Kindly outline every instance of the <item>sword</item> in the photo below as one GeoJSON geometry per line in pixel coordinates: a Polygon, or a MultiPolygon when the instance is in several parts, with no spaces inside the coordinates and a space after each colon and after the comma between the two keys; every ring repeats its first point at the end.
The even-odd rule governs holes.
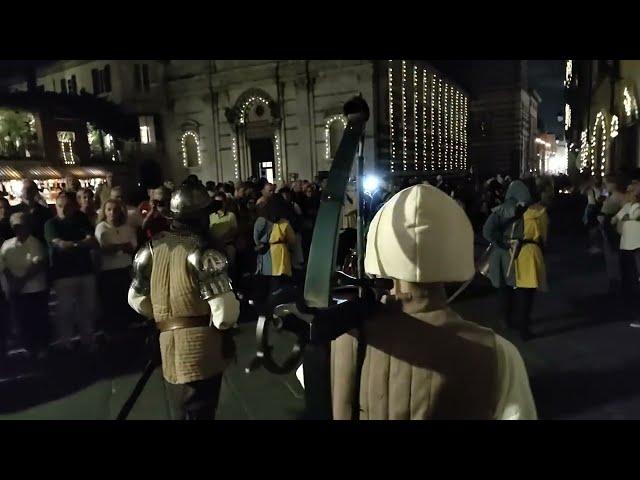
{"type": "Polygon", "coordinates": [[[121,408],[116,420],[126,420],[133,407],[141,394],[155,369],[161,364],[159,348],[159,339],[158,341],[159,332],[154,324],[149,327],[152,329],[148,334],[146,342],[151,351],[150,359],[149,359],[141,376],[137,382],[132,392],[121,408]]]}

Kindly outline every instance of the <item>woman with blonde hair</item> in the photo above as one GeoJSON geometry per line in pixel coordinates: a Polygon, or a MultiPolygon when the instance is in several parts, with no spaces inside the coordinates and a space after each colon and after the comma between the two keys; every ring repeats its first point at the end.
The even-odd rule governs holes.
{"type": "Polygon", "coordinates": [[[100,246],[101,256],[100,272],[98,276],[98,292],[102,304],[104,326],[107,331],[126,326],[132,318],[132,310],[128,308],[127,297],[128,289],[131,279],[131,271],[134,252],[137,246],[137,236],[135,230],[127,223],[127,211],[121,201],[109,198],[103,205],[101,212],[102,221],[96,227],[95,236],[100,246]]]}

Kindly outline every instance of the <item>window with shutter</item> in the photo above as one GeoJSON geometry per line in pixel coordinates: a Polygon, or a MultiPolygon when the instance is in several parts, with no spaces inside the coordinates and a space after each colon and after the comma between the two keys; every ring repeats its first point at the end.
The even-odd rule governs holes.
{"type": "Polygon", "coordinates": [[[111,80],[110,69],[110,65],[106,65],[103,70],[102,73],[102,81],[103,91],[106,92],[111,92],[111,80]]]}
{"type": "Polygon", "coordinates": [[[92,69],[91,74],[92,76],[93,92],[96,96],[102,92],[100,88],[100,74],[98,69],[92,69]]]}
{"type": "Polygon", "coordinates": [[[134,64],[134,82],[135,90],[140,92],[142,88],[141,83],[141,71],[140,64],[134,64]]]}
{"type": "Polygon", "coordinates": [[[144,89],[147,93],[150,89],[149,72],[149,68],[147,64],[143,64],[142,67],[142,81],[144,89]]]}

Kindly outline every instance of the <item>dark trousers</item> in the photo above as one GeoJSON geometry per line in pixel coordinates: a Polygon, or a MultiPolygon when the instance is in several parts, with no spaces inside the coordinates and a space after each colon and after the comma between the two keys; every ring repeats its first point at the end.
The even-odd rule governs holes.
{"type": "Polygon", "coordinates": [[[531,315],[536,289],[530,288],[519,288],[503,287],[500,291],[503,313],[507,326],[520,330],[521,334],[526,337],[530,335],[530,331],[531,315]]]}
{"type": "Polygon", "coordinates": [[[638,297],[639,290],[640,262],[640,250],[631,251],[625,250],[620,250],[619,253],[621,279],[622,295],[623,303],[626,310],[635,318],[640,305],[640,301],[638,297]]]}
{"type": "Polygon", "coordinates": [[[108,332],[112,332],[126,328],[135,318],[135,312],[129,307],[127,298],[129,286],[131,282],[131,272],[129,268],[102,271],[98,276],[98,290],[102,312],[102,323],[101,328],[108,332]]]}
{"type": "Polygon", "coordinates": [[[172,418],[175,420],[214,420],[218,404],[222,381],[223,373],[207,379],[191,382],[184,384],[172,384],[165,381],[166,389],[172,412],[172,418]]]}
{"type": "Polygon", "coordinates": [[[26,349],[31,350],[43,350],[47,348],[50,336],[50,328],[48,316],[48,309],[49,291],[46,290],[41,292],[22,294],[14,296],[9,299],[10,312],[13,317],[14,323],[17,327],[19,332],[19,336],[26,349]]]}
{"type": "Polygon", "coordinates": [[[10,316],[9,305],[5,297],[3,292],[0,291],[0,358],[4,356],[7,350],[7,340],[9,335],[10,327],[10,316]]]}

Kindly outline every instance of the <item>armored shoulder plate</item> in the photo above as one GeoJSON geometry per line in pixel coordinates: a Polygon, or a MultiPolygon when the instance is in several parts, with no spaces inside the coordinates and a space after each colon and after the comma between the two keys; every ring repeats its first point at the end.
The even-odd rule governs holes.
{"type": "Polygon", "coordinates": [[[148,296],[150,293],[150,283],[153,260],[152,242],[147,242],[136,254],[133,263],[133,278],[131,286],[137,294],[148,296]]]}
{"type": "Polygon", "coordinates": [[[231,283],[227,273],[228,262],[226,256],[216,250],[210,249],[203,250],[200,248],[196,248],[188,255],[188,261],[192,268],[198,280],[200,287],[200,293],[203,300],[208,300],[215,296],[228,292],[232,290],[231,283]]]}

